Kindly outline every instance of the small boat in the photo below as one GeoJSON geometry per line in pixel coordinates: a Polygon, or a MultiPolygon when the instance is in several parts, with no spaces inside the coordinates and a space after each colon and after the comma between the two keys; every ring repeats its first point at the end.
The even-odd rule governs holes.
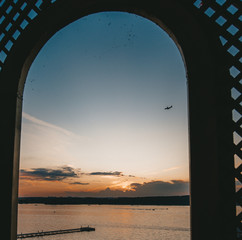
{"type": "Polygon", "coordinates": [[[91,231],[95,231],[95,228],[91,227],[87,226],[89,227],[81,227],[80,229],[81,233],[83,231],[89,231],[87,232],[91,231]]]}

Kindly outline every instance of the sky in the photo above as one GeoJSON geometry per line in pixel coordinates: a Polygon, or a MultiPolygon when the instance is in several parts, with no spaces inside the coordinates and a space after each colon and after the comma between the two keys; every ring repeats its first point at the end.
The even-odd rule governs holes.
{"type": "Polygon", "coordinates": [[[180,53],[174,42],[159,26],[147,19],[133,14],[117,12],[103,12],[86,16],[67,26],[55,34],[44,46],[34,61],[29,71],[25,85],[22,121],[19,196],[92,196],[99,197],[122,196],[157,196],[189,194],[188,126],[187,119],[187,91],[185,67],[180,53]],[[170,105],[174,106],[169,110],[163,109],[170,105]]]}

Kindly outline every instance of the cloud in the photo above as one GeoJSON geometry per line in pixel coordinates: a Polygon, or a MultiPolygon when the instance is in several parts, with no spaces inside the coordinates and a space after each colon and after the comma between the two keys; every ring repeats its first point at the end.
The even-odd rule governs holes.
{"type": "Polygon", "coordinates": [[[76,166],[80,165],[80,161],[84,162],[83,167],[87,167],[90,159],[90,145],[92,145],[92,141],[89,137],[77,134],[79,133],[74,133],[56,125],[43,121],[26,113],[23,113],[23,121],[21,139],[21,162],[22,168],[27,169],[31,167],[40,168],[53,167],[51,166],[70,165],[76,166]]]}
{"type": "Polygon", "coordinates": [[[68,184],[75,185],[89,185],[89,183],[77,182],[72,182],[68,184]]]}
{"type": "Polygon", "coordinates": [[[67,166],[63,166],[56,169],[46,168],[32,168],[27,170],[25,169],[21,169],[20,171],[20,175],[21,179],[39,180],[52,181],[63,181],[64,179],[71,178],[76,178],[78,177],[78,173],[77,172],[74,168],[67,166]]]}
{"type": "Polygon", "coordinates": [[[37,125],[49,128],[56,131],[60,132],[68,136],[77,136],[77,135],[65,129],[55,125],[39,119],[28,114],[24,112],[22,114],[23,119],[27,120],[37,125]]]}
{"type": "Polygon", "coordinates": [[[103,190],[96,192],[86,192],[82,191],[76,192],[66,192],[67,195],[79,197],[134,197],[157,196],[172,196],[185,195],[189,195],[189,182],[184,181],[180,180],[171,180],[170,182],[158,181],[144,182],[143,184],[139,183],[134,183],[130,184],[130,190],[125,190],[127,191],[116,189],[112,189],[109,187],[103,190]]]}
{"type": "Polygon", "coordinates": [[[181,180],[171,180],[170,182],[158,181],[156,181],[146,182],[142,184],[138,183],[133,183],[130,185],[133,190],[135,190],[135,193],[139,195],[153,196],[176,195],[185,195],[189,193],[189,183],[181,180]]]}
{"type": "Polygon", "coordinates": [[[162,171],[164,172],[176,170],[180,168],[180,166],[175,166],[177,167],[173,167],[165,169],[162,171]]]}
{"type": "Polygon", "coordinates": [[[112,172],[93,172],[89,173],[89,175],[102,176],[115,176],[119,177],[124,176],[122,172],[116,171],[112,172]]]}

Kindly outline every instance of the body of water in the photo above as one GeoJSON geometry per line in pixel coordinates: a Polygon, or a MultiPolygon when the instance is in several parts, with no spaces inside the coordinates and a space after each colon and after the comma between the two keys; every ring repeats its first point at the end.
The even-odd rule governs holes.
{"type": "Polygon", "coordinates": [[[87,226],[95,227],[96,232],[84,232],[42,237],[47,240],[95,240],[151,240],[190,240],[190,206],[134,206],[112,205],[55,205],[33,204],[20,204],[18,212],[18,233],[26,233],[42,231],[76,228],[87,226]]]}

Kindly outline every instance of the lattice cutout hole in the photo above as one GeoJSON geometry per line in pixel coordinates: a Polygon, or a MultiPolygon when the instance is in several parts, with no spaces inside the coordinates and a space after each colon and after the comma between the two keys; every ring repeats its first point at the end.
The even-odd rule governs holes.
{"type": "Polygon", "coordinates": [[[233,108],[232,115],[233,120],[235,123],[239,121],[241,117],[241,114],[239,113],[234,109],[233,108]]]}
{"type": "Polygon", "coordinates": [[[207,16],[211,17],[215,12],[215,10],[209,7],[210,8],[206,8],[208,9],[204,12],[207,16]]]}
{"type": "Polygon", "coordinates": [[[222,16],[220,16],[214,21],[221,26],[223,26],[227,21],[227,19],[222,16]]]}
{"type": "Polygon", "coordinates": [[[0,54],[0,62],[4,63],[5,59],[6,59],[7,55],[4,51],[1,51],[0,54]]]}
{"type": "Polygon", "coordinates": [[[236,78],[240,72],[236,67],[232,66],[229,70],[230,70],[230,75],[234,78],[236,78]]]}
{"type": "Polygon", "coordinates": [[[233,16],[238,10],[238,8],[233,5],[230,5],[227,9],[227,11],[231,13],[233,16]]]}
{"type": "Polygon", "coordinates": [[[223,36],[219,36],[221,42],[223,46],[229,41],[227,40],[223,37],[223,36]]]}
{"type": "Polygon", "coordinates": [[[216,0],[217,3],[222,6],[227,0],[216,0]]]}
{"type": "Polygon", "coordinates": [[[235,35],[239,30],[237,27],[232,24],[227,28],[227,30],[230,34],[235,35]]]}
{"type": "Polygon", "coordinates": [[[235,146],[236,145],[238,145],[242,140],[241,136],[236,132],[233,132],[233,137],[235,146]]]}
{"type": "Polygon", "coordinates": [[[237,55],[239,51],[236,47],[232,45],[227,51],[233,56],[236,56],[237,55]]]}
{"type": "Polygon", "coordinates": [[[20,34],[20,31],[16,30],[12,36],[16,41],[19,36],[20,34]]]}
{"type": "Polygon", "coordinates": [[[241,94],[237,89],[233,87],[231,91],[231,95],[234,100],[236,100],[241,94]]]}
{"type": "Polygon", "coordinates": [[[237,156],[239,155],[234,154],[234,167],[237,168],[241,165],[241,159],[237,156]]]}

